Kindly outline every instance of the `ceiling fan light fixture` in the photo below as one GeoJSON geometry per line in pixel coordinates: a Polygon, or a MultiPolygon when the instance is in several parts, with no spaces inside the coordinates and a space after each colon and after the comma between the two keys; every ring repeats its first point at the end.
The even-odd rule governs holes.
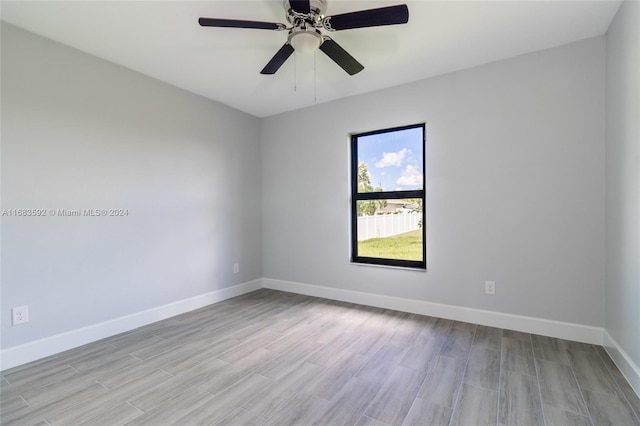
{"type": "Polygon", "coordinates": [[[222,27],[256,29],[280,31],[288,31],[288,39],[270,60],[260,73],[270,75],[275,73],[295,51],[305,54],[310,54],[319,49],[351,76],[363,70],[363,66],[330,37],[322,34],[320,30],[333,31],[401,24],[406,24],[409,19],[409,11],[406,4],[369,9],[329,16],[325,16],[327,5],[327,0],[283,0],[287,20],[291,26],[279,23],[230,19],[200,17],[199,24],[204,27],[222,27]]]}
{"type": "Polygon", "coordinates": [[[320,33],[314,30],[308,30],[306,31],[302,31],[292,32],[289,37],[289,42],[297,53],[309,54],[315,52],[319,47],[322,41],[322,37],[320,33]]]}

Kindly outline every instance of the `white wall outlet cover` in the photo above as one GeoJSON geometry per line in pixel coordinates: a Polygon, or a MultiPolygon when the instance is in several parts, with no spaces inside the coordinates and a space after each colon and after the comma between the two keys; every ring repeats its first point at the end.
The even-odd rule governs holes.
{"type": "Polygon", "coordinates": [[[28,310],[28,306],[19,306],[21,307],[16,307],[12,308],[12,325],[22,324],[23,323],[27,323],[29,320],[28,310]]]}
{"type": "Polygon", "coordinates": [[[493,281],[485,281],[485,292],[486,294],[495,295],[495,282],[493,281]]]}

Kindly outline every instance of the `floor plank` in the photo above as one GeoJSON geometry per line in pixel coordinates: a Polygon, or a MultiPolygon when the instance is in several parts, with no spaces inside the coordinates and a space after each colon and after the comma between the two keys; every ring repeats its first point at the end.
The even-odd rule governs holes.
{"type": "Polygon", "coordinates": [[[543,408],[546,426],[593,426],[589,417],[576,414],[571,412],[567,412],[555,407],[544,405],[543,408]]]}
{"type": "Polygon", "coordinates": [[[466,359],[468,355],[474,336],[474,332],[465,329],[457,328],[451,328],[444,342],[440,355],[446,356],[451,358],[466,359]]]}
{"type": "Polygon", "coordinates": [[[302,393],[296,395],[279,409],[273,413],[266,425],[273,426],[290,426],[311,424],[320,413],[328,407],[329,402],[323,399],[313,395],[302,393]]]}
{"type": "Polygon", "coordinates": [[[329,405],[315,420],[312,424],[319,425],[353,425],[363,415],[365,410],[371,401],[376,395],[381,387],[380,383],[353,377],[345,386],[331,401],[329,405]]]}
{"type": "Polygon", "coordinates": [[[479,426],[492,425],[496,425],[497,392],[484,389],[469,385],[463,385],[459,399],[454,409],[451,421],[451,426],[462,426],[475,425],[479,426]]]}
{"type": "Polygon", "coordinates": [[[568,351],[570,360],[575,372],[578,383],[581,389],[612,395],[619,395],[614,381],[601,358],[596,354],[577,351],[568,351]]]}
{"type": "Polygon", "coordinates": [[[501,380],[499,412],[498,420],[500,425],[519,426],[544,426],[544,421],[540,398],[540,392],[536,377],[511,371],[505,371],[502,375],[501,380]]]}
{"type": "Polygon", "coordinates": [[[494,350],[479,346],[473,345],[468,360],[465,375],[463,379],[464,383],[497,391],[499,386],[500,370],[500,351],[494,350]]]}
{"type": "Polygon", "coordinates": [[[543,403],[560,409],[564,411],[570,412],[585,416],[588,416],[588,411],[575,378],[571,367],[549,361],[541,360],[537,360],[537,363],[541,389],[540,389],[543,403]]]}
{"type": "Polygon", "coordinates": [[[631,426],[638,425],[637,419],[628,404],[620,398],[616,396],[588,391],[584,389],[583,393],[593,421],[597,425],[626,426],[631,426]]]}
{"type": "Polygon", "coordinates": [[[563,364],[569,365],[570,363],[567,351],[567,344],[563,340],[551,337],[535,335],[531,335],[534,350],[534,354],[536,358],[552,361],[563,364]]]}
{"type": "Polygon", "coordinates": [[[535,365],[533,352],[533,348],[530,341],[508,337],[503,337],[502,344],[502,369],[519,372],[523,374],[536,375],[535,365]]]}
{"type": "Polygon", "coordinates": [[[418,398],[446,407],[452,408],[455,405],[459,389],[462,383],[462,379],[465,369],[466,362],[458,359],[440,356],[428,373],[418,394],[418,398]]]}
{"type": "Polygon", "coordinates": [[[503,334],[503,330],[498,328],[483,326],[479,326],[477,327],[473,342],[473,345],[483,347],[497,351],[501,351],[502,340],[503,334]]]}
{"type": "Polygon", "coordinates": [[[311,383],[322,369],[322,367],[309,363],[304,362],[299,365],[297,369],[290,374],[280,380],[275,380],[272,385],[266,388],[252,399],[243,404],[243,408],[264,418],[270,418],[274,413],[282,408],[290,399],[303,391],[309,383],[311,383]]]}
{"type": "Polygon", "coordinates": [[[334,362],[324,369],[314,380],[308,387],[306,391],[327,400],[331,400],[334,395],[340,391],[355,374],[368,360],[365,356],[349,351],[343,351],[335,357],[334,362]]]}
{"type": "Polygon", "coordinates": [[[389,378],[373,400],[372,400],[364,414],[369,417],[391,425],[400,425],[411,408],[417,393],[425,377],[426,372],[418,372],[412,369],[398,365],[389,378]]]}
{"type": "Polygon", "coordinates": [[[429,402],[418,398],[415,401],[404,421],[402,426],[448,426],[450,422],[452,414],[452,409],[435,404],[429,402]]]}

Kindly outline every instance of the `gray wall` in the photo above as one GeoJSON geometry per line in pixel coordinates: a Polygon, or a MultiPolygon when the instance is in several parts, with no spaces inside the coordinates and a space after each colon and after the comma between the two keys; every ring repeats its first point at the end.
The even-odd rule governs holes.
{"type": "MultiPolygon", "coordinates": [[[[604,325],[605,237],[605,46],[603,37],[588,40],[382,91],[350,98],[261,120],[4,24],[2,28],[2,208],[128,208],[127,218],[62,217],[2,218],[2,349],[263,277],[599,326],[604,325]],[[349,264],[349,133],[427,121],[427,273],[349,264]],[[31,323],[12,328],[6,319],[11,306],[30,305],[31,323]],[[497,281],[497,296],[483,295],[484,280],[497,281]],[[232,274],[232,263],[240,262],[240,274],[232,274]]],[[[612,334],[617,333],[616,321],[607,318],[612,334]]]]}
{"type": "Polygon", "coordinates": [[[2,349],[257,279],[262,276],[259,119],[2,23],[2,73],[2,207],[58,209],[128,208],[128,217],[80,217],[2,218],[2,349]],[[30,323],[10,327],[10,308],[21,305],[30,305],[30,323]],[[233,262],[240,262],[240,274],[233,275],[233,262]]]}
{"type": "Polygon", "coordinates": [[[370,94],[353,97],[267,118],[262,124],[263,182],[264,277],[277,279],[597,326],[604,325],[605,233],[605,40],[600,37],[370,94]],[[349,133],[427,121],[426,162],[427,272],[354,265],[349,263],[349,133]],[[496,280],[497,296],[484,296],[484,280],[496,280]]]}
{"type": "Polygon", "coordinates": [[[606,35],[607,47],[606,63],[607,67],[607,135],[606,156],[607,160],[606,189],[606,248],[607,252],[606,295],[606,315],[605,328],[638,367],[640,364],[640,107],[638,103],[640,98],[640,2],[626,0],[621,6],[606,35]]]}

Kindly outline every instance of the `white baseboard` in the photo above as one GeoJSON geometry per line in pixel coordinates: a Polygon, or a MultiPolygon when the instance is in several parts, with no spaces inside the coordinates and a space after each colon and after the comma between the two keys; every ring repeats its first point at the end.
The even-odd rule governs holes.
{"type": "Polygon", "coordinates": [[[12,347],[0,351],[0,371],[4,370],[52,355],[86,344],[184,313],[215,303],[257,290],[262,288],[262,279],[253,281],[225,288],[201,295],[168,304],[85,327],[51,336],[43,339],[12,347]]]}
{"type": "MultiPolygon", "coordinates": [[[[143,326],[262,288],[266,288],[372,306],[496,327],[601,345],[603,344],[603,328],[516,315],[396,297],[272,279],[259,279],[251,282],[241,284],[100,323],[59,334],[0,351],[0,371],[43,358],[51,355],[143,326]]],[[[630,381],[637,393],[640,388],[640,376],[638,369],[617,344],[612,344],[613,351],[618,355],[610,354],[630,381]],[[623,365],[629,366],[623,369],[623,365]]],[[[609,341],[615,343],[607,334],[609,341]]]]}
{"type": "Polygon", "coordinates": [[[626,352],[608,332],[605,328],[603,335],[603,345],[605,349],[626,379],[637,395],[640,397],[640,369],[626,352]]]}
{"type": "Polygon", "coordinates": [[[354,303],[449,319],[512,330],[525,332],[593,344],[602,345],[603,341],[603,328],[545,319],[503,313],[463,307],[395,297],[327,287],[263,278],[263,287],[272,289],[354,303]]]}

